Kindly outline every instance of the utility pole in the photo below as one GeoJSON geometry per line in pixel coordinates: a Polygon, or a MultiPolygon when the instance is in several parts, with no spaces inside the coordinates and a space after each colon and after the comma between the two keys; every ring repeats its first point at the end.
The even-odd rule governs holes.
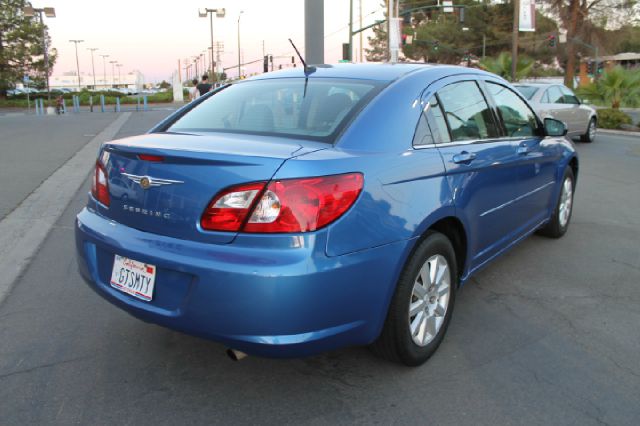
{"type": "Polygon", "coordinates": [[[103,80],[106,90],[107,83],[106,64],[106,58],[107,58],[111,55],[100,55],[103,59],[103,80]]]}
{"type": "Polygon", "coordinates": [[[349,8],[350,6],[349,15],[349,52],[348,50],[349,55],[347,59],[350,61],[353,61],[353,0],[349,0],[349,8]]]}
{"type": "Polygon", "coordinates": [[[516,82],[516,77],[518,54],[519,18],[519,14],[520,0],[513,0],[514,6],[513,26],[512,43],[511,82],[516,82]]]}
{"type": "Polygon", "coordinates": [[[221,54],[224,50],[224,46],[223,42],[218,41],[216,44],[216,72],[220,74],[224,73],[223,72],[221,54]]]}
{"type": "Polygon", "coordinates": [[[73,42],[75,45],[76,60],[77,66],[78,89],[79,93],[81,90],[80,71],[79,66],[78,51],[77,49],[78,43],[84,42],[84,40],[69,40],[69,42],[73,42]]]}
{"type": "MultiPolygon", "coordinates": [[[[359,32],[359,62],[362,63],[363,61],[363,32],[359,32]]],[[[362,23],[363,18],[362,11],[362,0],[359,0],[359,28],[362,28],[363,24],[362,23]]]]}
{"type": "Polygon", "coordinates": [[[241,15],[245,12],[241,10],[238,16],[237,23],[237,34],[238,54],[238,79],[242,78],[241,77],[241,60],[240,29],[240,21],[241,15]]]}
{"type": "Polygon", "coordinates": [[[305,60],[307,64],[320,64],[324,63],[324,0],[305,0],[305,60]]]}
{"type": "Polygon", "coordinates": [[[389,0],[388,9],[388,23],[389,21],[388,29],[388,39],[389,59],[391,63],[396,63],[398,60],[399,51],[398,28],[399,0],[389,0]]]}
{"type": "Polygon", "coordinates": [[[96,84],[95,70],[94,57],[94,51],[98,50],[98,48],[90,48],[86,49],[91,51],[92,66],[93,82],[93,88],[94,90],[97,89],[96,84]]]}

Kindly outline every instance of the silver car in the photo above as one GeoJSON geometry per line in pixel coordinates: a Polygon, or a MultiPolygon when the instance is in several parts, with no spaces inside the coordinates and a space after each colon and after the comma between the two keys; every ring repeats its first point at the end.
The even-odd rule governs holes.
{"type": "Polygon", "coordinates": [[[529,102],[543,120],[548,117],[557,119],[563,121],[568,129],[567,136],[572,137],[579,137],[584,142],[592,142],[596,136],[597,114],[595,109],[582,103],[580,99],[569,89],[563,85],[557,84],[529,83],[522,83],[514,85],[523,95],[529,102]]]}

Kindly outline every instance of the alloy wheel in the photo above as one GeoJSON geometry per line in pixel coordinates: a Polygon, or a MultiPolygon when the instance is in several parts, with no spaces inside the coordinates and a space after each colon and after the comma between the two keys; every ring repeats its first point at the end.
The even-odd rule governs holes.
{"type": "Polygon", "coordinates": [[[414,343],[422,347],[430,343],[436,336],[443,325],[449,302],[451,290],[451,275],[448,263],[444,256],[438,254],[428,258],[421,268],[414,282],[409,307],[409,323],[410,333],[414,343]]]}

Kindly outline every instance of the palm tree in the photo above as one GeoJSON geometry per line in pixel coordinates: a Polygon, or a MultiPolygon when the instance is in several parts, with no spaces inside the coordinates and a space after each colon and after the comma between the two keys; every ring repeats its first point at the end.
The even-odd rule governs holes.
{"type": "MultiPolygon", "coordinates": [[[[511,75],[511,66],[512,62],[511,55],[506,52],[502,52],[496,59],[488,57],[480,61],[480,68],[498,75],[504,78],[509,79],[511,75]]],[[[532,59],[525,56],[519,56],[516,66],[516,81],[529,75],[533,68],[534,62],[532,59]]]]}
{"type": "Polygon", "coordinates": [[[599,101],[605,104],[610,104],[612,109],[618,109],[623,103],[628,106],[632,107],[640,104],[640,71],[627,70],[618,66],[605,72],[603,76],[595,82],[578,90],[578,94],[592,101],[599,101]]]}

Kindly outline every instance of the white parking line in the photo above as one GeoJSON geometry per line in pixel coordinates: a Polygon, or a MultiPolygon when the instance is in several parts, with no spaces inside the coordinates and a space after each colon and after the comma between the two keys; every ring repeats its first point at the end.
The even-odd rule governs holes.
{"type": "MultiPolygon", "coordinates": [[[[58,169],[33,192],[16,208],[0,222],[0,303],[4,300],[16,280],[29,263],[54,225],[87,177],[90,170],[94,165],[100,145],[104,142],[113,139],[117,133],[130,117],[132,113],[128,112],[122,114],[58,169]]],[[[75,248],[69,248],[72,254],[75,248]]]]}

